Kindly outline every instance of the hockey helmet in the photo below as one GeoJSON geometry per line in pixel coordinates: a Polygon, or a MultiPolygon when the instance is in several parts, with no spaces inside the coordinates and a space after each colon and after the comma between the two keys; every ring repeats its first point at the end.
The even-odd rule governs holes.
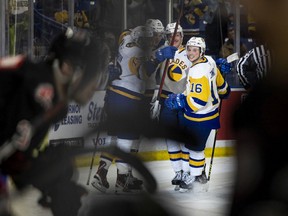
{"type": "Polygon", "coordinates": [[[186,49],[189,47],[187,46],[192,46],[199,47],[200,49],[201,54],[204,55],[206,49],[206,45],[205,40],[201,37],[191,37],[188,41],[186,45],[186,49]]]}
{"type": "MultiPolygon", "coordinates": [[[[175,27],[176,29],[176,22],[172,23],[167,24],[165,31],[166,36],[168,34],[173,34],[174,32],[175,27]]],[[[182,37],[184,36],[183,34],[183,30],[180,24],[179,23],[177,30],[177,32],[181,33],[182,37]]]]}
{"type": "Polygon", "coordinates": [[[153,36],[153,32],[152,28],[145,26],[138,26],[133,29],[132,28],[131,35],[131,36],[134,42],[140,45],[145,45],[142,43],[148,39],[149,41],[153,36]]]}
{"type": "Polygon", "coordinates": [[[86,58],[85,60],[84,56],[85,50],[90,44],[90,37],[89,33],[85,30],[79,30],[75,31],[68,27],[65,32],[63,32],[56,37],[54,39],[52,42],[48,51],[48,55],[47,60],[53,61],[54,59],[58,59],[60,63],[60,64],[65,60],[69,60],[73,66],[85,65],[86,58]]]}
{"type": "Polygon", "coordinates": [[[162,23],[159,19],[149,19],[147,20],[145,25],[148,27],[152,28],[153,30],[153,32],[158,33],[163,33],[164,31],[164,27],[162,23]]]}
{"type": "Polygon", "coordinates": [[[91,80],[96,78],[101,81],[105,71],[110,57],[110,51],[108,45],[100,38],[91,38],[89,32],[83,29],[75,31],[68,27],[67,30],[56,37],[52,43],[50,47],[47,60],[52,63],[56,58],[61,66],[62,61],[67,61],[71,64],[74,69],[75,73],[81,73],[81,80],[78,87],[82,87],[91,80]]]}

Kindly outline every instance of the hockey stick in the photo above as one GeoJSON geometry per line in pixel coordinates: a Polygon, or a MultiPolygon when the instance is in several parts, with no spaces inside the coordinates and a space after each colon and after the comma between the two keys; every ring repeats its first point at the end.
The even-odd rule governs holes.
{"type": "MultiPolygon", "coordinates": [[[[181,18],[183,13],[184,1],[182,0],[179,1],[181,6],[180,12],[178,18],[176,22],[175,28],[173,33],[172,38],[170,42],[170,46],[174,46],[173,45],[176,35],[180,21],[181,18]]],[[[165,65],[163,73],[159,87],[159,89],[157,97],[157,99],[155,100],[159,101],[160,99],[160,98],[162,91],[164,83],[165,78],[167,73],[169,62],[168,58],[165,62],[165,65]]]]}
{"type": "MultiPolygon", "coordinates": [[[[215,152],[216,145],[216,141],[218,129],[215,131],[215,135],[214,137],[212,150],[210,163],[208,175],[207,180],[210,181],[211,174],[213,161],[215,152]]],[[[234,62],[235,61],[239,59],[238,53],[234,53],[226,57],[228,63],[234,62]]],[[[219,117],[221,113],[222,102],[222,99],[220,99],[219,110],[219,117]]],[[[225,80],[225,75],[224,78],[225,80]]]]}
{"type": "MultiPolygon", "coordinates": [[[[32,137],[41,129],[54,122],[59,120],[64,116],[67,111],[68,103],[65,101],[61,101],[53,107],[44,113],[38,116],[31,121],[31,133],[30,137],[32,137]]],[[[11,140],[7,141],[1,146],[0,151],[0,163],[5,159],[12,155],[14,153],[18,150],[26,150],[29,146],[24,147],[17,144],[13,138],[13,137],[17,137],[19,136],[18,132],[15,132],[11,140]]]]}
{"type": "MultiPolygon", "coordinates": [[[[89,174],[88,172],[88,177],[86,185],[89,185],[90,184],[90,180],[93,167],[94,161],[95,156],[97,151],[97,146],[100,133],[100,129],[102,128],[98,128],[96,136],[96,139],[95,148],[93,152],[91,161],[90,165],[89,174]]],[[[103,109],[101,113],[99,125],[101,124],[103,117],[104,110],[103,109]]]]}
{"type": "Polygon", "coordinates": [[[91,161],[90,165],[89,174],[88,172],[88,177],[86,185],[89,185],[90,183],[90,179],[93,167],[94,161],[95,156],[97,151],[97,147],[100,131],[99,129],[97,132],[96,138],[95,149],[93,152],[91,161]]]}

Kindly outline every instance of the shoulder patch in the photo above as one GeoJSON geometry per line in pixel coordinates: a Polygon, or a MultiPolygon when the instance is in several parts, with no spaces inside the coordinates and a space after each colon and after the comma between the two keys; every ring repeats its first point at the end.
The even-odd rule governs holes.
{"type": "Polygon", "coordinates": [[[192,65],[193,66],[198,65],[196,64],[204,63],[208,62],[207,58],[204,56],[197,61],[197,62],[192,65]]]}
{"type": "Polygon", "coordinates": [[[4,57],[0,59],[0,70],[11,70],[19,68],[23,63],[25,59],[25,56],[21,55],[15,55],[17,56],[8,57],[4,57]]]}

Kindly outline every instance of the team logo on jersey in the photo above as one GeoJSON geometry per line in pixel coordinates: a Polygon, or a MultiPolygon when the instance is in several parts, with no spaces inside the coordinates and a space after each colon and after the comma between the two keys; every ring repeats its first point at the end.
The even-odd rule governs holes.
{"type": "Polygon", "coordinates": [[[168,68],[168,72],[167,74],[169,79],[173,81],[177,82],[181,80],[183,75],[182,74],[182,70],[178,65],[174,64],[172,66],[171,64],[168,68]]]}
{"type": "Polygon", "coordinates": [[[54,95],[54,89],[52,85],[48,83],[44,84],[41,84],[36,88],[35,93],[35,100],[39,103],[46,109],[48,109],[52,106],[52,102],[54,95]]]}

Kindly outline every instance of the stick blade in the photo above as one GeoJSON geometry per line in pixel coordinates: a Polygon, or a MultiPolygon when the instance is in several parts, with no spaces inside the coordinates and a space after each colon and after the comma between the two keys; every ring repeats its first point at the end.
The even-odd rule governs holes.
{"type": "Polygon", "coordinates": [[[227,57],[227,62],[230,63],[239,59],[238,53],[236,52],[228,56],[227,57]]]}

